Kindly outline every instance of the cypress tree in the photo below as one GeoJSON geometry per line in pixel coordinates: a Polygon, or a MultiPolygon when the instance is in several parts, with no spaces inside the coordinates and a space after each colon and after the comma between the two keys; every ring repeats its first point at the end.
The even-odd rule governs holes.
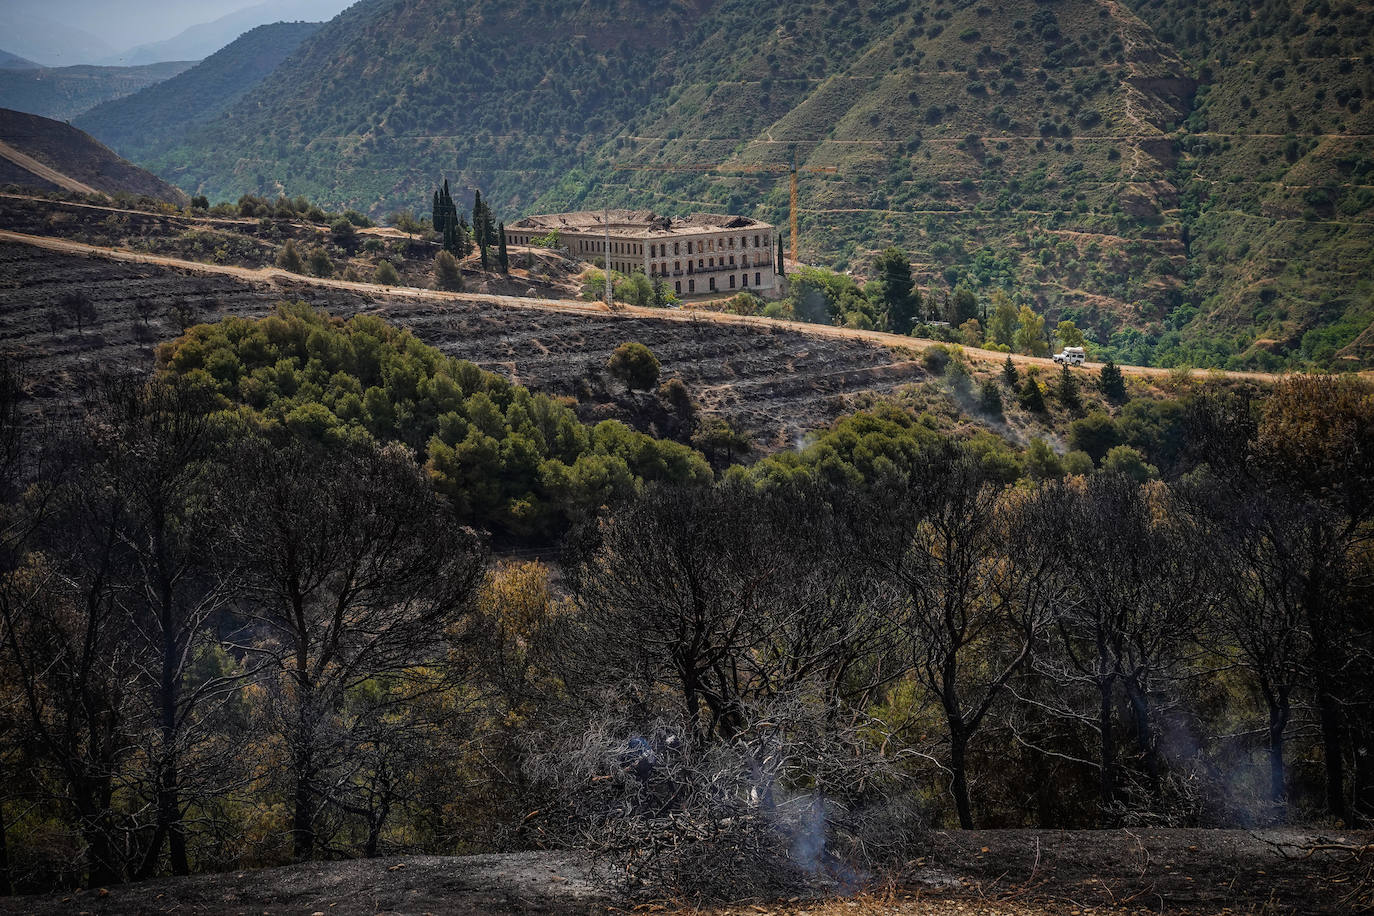
{"type": "Polygon", "coordinates": [[[501,271],[504,273],[509,273],[509,262],[506,239],[504,231],[504,222],[498,223],[498,237],[499,243],[498,256],[498,260],[501,271]]]}
{"type": "Polygon", "coordinates": [[[444,227],[442,224],[443,215],[441,209],[441,202],[438,190],[433,193],[432,210],[432,227],[435,232],[442,235],[444,232],[444,227]]]}
{"type": "Polygon", "coordinates": [[[465,257],[472,251],[470,228],[462,217],[455,217],[456,227],[455,233],[457,241],[457,255],[460,257],[465,257]]]}
{"type": "MultiPolygon", "coordinates": [[[[476,243],[484,249],[488,243],[486,228],[486,222],[484,218],[484,205],[481,197],[480,190],[476,190],[474,200],[472,222],[476,243]]],[[[483,260],[484,268],[486,260],[484,251],[483,260]]]]}
{"type": "Polygon", "coordinates": [[[776,261],[776,273],[780,276],[785,276],[785,270],[783,241],[780,233],[776,240],[777,244],[776,261]]]}

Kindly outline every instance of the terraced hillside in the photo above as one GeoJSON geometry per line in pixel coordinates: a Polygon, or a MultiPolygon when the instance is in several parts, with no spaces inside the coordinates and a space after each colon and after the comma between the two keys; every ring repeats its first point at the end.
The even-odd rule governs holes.
{"type": "Polygon", "coordinates": [[[578,411],[587,419],[600,419],[635,410],[634,400],[589,390],[614,347],[636,339],[648,345],[662,361],[664,378],[680,377],[706,410],[730,417],[766,448],[790,447],[803,432],[818,428],[874,396],[926,378],[924,369],[886,348],[855,340],[818,339],[782,328],[667,321],[604,313],[511,308],[480,301],[409,301],[399,296],[369,296],[287,279],[263,282],[55,253],[21,244],[0,243],[0,351],[24,360],[41,408],[60,414],[85,368],[152,367],[156,343],[174,338],[184,325],[233,315],[261,316],[283,299],[302,300],[341,316],[374,311],[450,355],[466,358],[535,389],[581,398],[578,411]]]}
{"type": "Polygon", "coordinates": [[[398,206],[423,212],[438,174],[483,191],[503,213],[624,203],[669,213],[720,208],[785,222],[785,181],[773,169],[790,161],[835,172],[804,174],[800,250],[805,261],[864,271],[874,252],[895,243],[910,252],[921,284],[941,297],[960,282],[982,293],[1005,287],[1057,320],[1074,318],[1103,351],[1125,362],[1243,367],[1368,365],[1374,211],[1371,169],[1369,2],[1228,1],[1199,7],[1176,0],[868,0],[842,5],[718,0],[661,6],[636,0],[526,3],[366,0],[331,22],[221,120],[148,157],[186,189],[231,198],[245,191],[304,193],[329,204],[385,213],[398,206]]]}

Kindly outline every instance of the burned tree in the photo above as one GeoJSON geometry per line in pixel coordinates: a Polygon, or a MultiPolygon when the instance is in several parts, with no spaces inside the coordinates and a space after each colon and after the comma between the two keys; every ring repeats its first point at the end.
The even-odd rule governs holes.
{"type": "Polygon", "coordinates": [[[1142,485],[1121,474],[1104,473],[1081,479],[1063,489],[1058,505],[1059,523],[1054,548],[1064,559],[1065,596],[1055,615],[1056,647],[1036,660],[1042,672],[1069,689],[1078,684],[1095,698],[1096,713],[1063,709],[1063,714],[1090,726],[1096,734],[1100,802],[1103,821],[1114,823],[1124,802],[1116,706],[1124,698],[1129,728],[1145,773],[1150,804],[1158,806],[1163,798],[1163,767],[1157,733],[1158,702],[1193,650],[1199,618],[1210,603],[1206,561],[1197,550],[1198,536],[1188,516],[1163,486],[1142,485]]]}
{"type": "Polygon", "coordinates": [[[403,447],[345,443],[328,447],[292,439],[278,446],[264,441],[246,443],[234,457],[240,478],[225,494],[239,507],[227,526],[232,551],[243,569],[245,611],[256,620],[260,633],[258,649],[268,657],[277,675],[270,681],[278,728],[289,749],[295,858],[308,859],[316,852],[319,813],[345,801],[333,792],[332,768],[349,757],[376,707],[353,706],[354,718],[341,715],[353,690],[372,679],[405,679],[414,667],[434,657],[454,620],[464,613],[480,579],[484,554],[473,532],[461,526],[403,447]]]}
{"type": "Polygon", "coordinates": [[[1035,543],[1036,500],[1012,501],[975,455],[956,448],[930,450],[904,473],[895,474],[876,488],[867,513],[876,535],[868,553],[874,574],[892,583],[900,596],[898,616],[910,665],[919,683],[938,703],[947,727],[951,789],[960,826],[973,827],[973,812],[968,783],[968,747],[1010,681],[1026,661],[1059,591],[1052,557],[1024,546],[1035,543]],[[1026,556],[1009,561],[1006,553],[1020,543],[1026,556]]]}

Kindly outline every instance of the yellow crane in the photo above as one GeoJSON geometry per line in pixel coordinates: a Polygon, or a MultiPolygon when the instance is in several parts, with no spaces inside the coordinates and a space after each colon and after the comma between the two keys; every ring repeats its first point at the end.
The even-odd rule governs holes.
{"type": "Polygon", "coordinates": [[[789,214],[791,258],[795,264],[798,260],[798,172],[817,174],[835,174],[839,170],[833,166],[798,167],[794,152],[792,164],[690,164],[644,165],[622,163],[615,166],[617,170],[680,172],[725,172],[751,174],[756,173],[778,174],[790,173],[790,201],[789,214]]]}

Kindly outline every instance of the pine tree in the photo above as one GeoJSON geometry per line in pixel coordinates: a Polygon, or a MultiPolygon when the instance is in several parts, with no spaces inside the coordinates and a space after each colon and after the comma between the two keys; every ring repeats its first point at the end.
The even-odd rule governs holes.
{"type": "Polygon", "coordinates": [[[1108,399],[1114,402],[1119,403],[1126,400],[1127,395],[1123,375],[1121,371],[1112,360],[1108,359],[1100,369],[1099,388],[1108,399]]]}
{"type": "Polygon", "coordinates": [[[1022,407],[1033,412],[1044,412],[1046,408],[1042,392],[1035,376],[1028,376],[1020,393],[1019,398],[1022,407]]]}
{"type": "Polygon", "coordinates": [[[498,224],[498,262],[502,273],[509,273],[509,260],[507,248],[507,243],[504,230],[504,222],[498,224]]]}
{"type": "Polygon", "coordinates": [[[1057,390],[1057,398],[1067,409],[1078,409],[1081,405],[1078,382],[1067,365],[1062,365],[1061,373],[1057,390]]]}
{"type": "Polygon", "coordinates": [[[1019,381],[1019,373],[1009,353],[1005,361],[1002,371],[1002,380],[1010,387],[1015,389],[1019,381]]]}

